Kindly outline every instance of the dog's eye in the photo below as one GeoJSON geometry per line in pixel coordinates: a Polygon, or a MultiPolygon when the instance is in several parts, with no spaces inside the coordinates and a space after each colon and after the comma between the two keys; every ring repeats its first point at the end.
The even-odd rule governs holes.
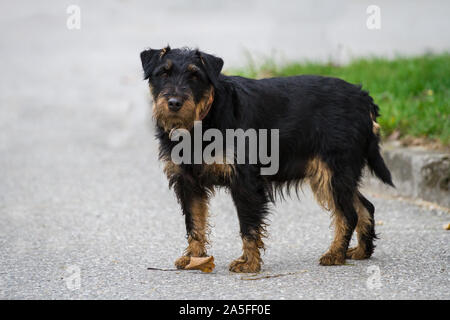
{"type": "Polygon", "coordinates": [[[160,71],[156,73],[156,76],[160,78],[168,78],[169,74],[169,71],[165,69],[164,69],[160,70],[160,71]]]}
{"type": "Polygon", "coordinates": [[[189,71],[188,75],[189,79],[189,80],[193,81],[197,81],[197,80],[201,79],[201,74],[196,70],[194,71],[189,71]]]}
{"type": "Polygon", "coordinates": [[[191,64],[189,65],[188,66],[186,72],[188,76],[189,80],[191,80],[195,81],[199,79],[201,75],[200,74],[200,70],[196,65],[192,64],[191,64]]]}

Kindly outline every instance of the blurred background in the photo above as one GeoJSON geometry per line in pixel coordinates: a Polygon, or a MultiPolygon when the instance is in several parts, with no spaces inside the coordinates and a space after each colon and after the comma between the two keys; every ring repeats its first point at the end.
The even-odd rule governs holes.
{"type": "MultiPolygon", "coordinates": [[[[0,297],[69,297],[72,293],[60,284],[68,264],[80,265],[91,286],[80,293],[90,297],[173,297],[185,290],[148,291],[148,275],[142,273],[142,266],[170,266],[184,246],[184,227],[177,203],[169,190],[157,158],[157,143],[153,138],[148,88],[144,81],[139,54],[145,48],[188,46],[218,55],[225,60],[225,71],[254,77],[314,73],[339,76],[351,82],[360,83],[371,92],[382,109],[384,136],[431,138],[441,147],[450,144],[449,97],[450,2],[435,0],[422,1],[356,0],[337,1],[295,0],[278,1],[258,0],[221,1],[205,0],[194,1],[112,0],[94,1],[0,0],[0,276],[0,297]],[[366,11],[371,4],[380,8],[379,29],[371,29],[366,25],[372,14],[366,11]],[[144,290],[128,291],[131,277],[135,286],[144,290]],[[77,18],[80,28],[72,28],[77,18]]],[[[278,268],[283,251],[297,241],[311,245],[300,257],[288,253],[292,266],[299,261],[312,264],[328,244],[328,235],[320,233],[315,221],[305,217],[302,236],[294,229],[282,230],[292,224],[294,212],[316,211],[325,231],[330,221],[313,202],[291,202],[279,224],[273,224],[273,246],[280,248],[267,258],[268,264],[278,268]]],[[[213,236],[220,245],[218,265],[225,269],[227,262],[239,254],[238,224],[230,198],[222,193],[212,205],[213,211],[220,211],[213,236]]],[[[415,208],[379,200],[376,204],[401,220],[402,210],[414,212],[415,208]]],[[[398,239],[395,249],[384,248],[385,252],[404,253],[415,237],[398,239]]],[[[438,278],[426,281],[438,298],[448,282],[438,278]]],[[[315,292],[317,297],[341,297],[337,292],[315,292]]],[[[434,257],[440,256],[443,245],[427,245],[434,250],[434,257]]],[[[181,282],[162,276],[160,280],[175,287],[181,282]]],[[[259,293],[283,294],[271,288],[258,288],[259,293]]],[[[392,295],[386,290],[385,297],[394,297],[400,284],[393,282],[392,295]]],[[[317,279],[311,278],[311,288],[326,289],[326,285],[316,286],[317,279]]],[[[437,233],[434,243],[445,243],[443,234],[437,233]]],[[[336,287],[342,277],[326,282],[336,287]]],[[[426,284],[418,282],[414,288],[421,291],[426,284]]],[[[443,218],[434,220],[440,231],[443,218]]],[[[441,268],[440,261],[426,268],[441,268]]],[[[363,297],[366,292],[362,286],[357,297],[363,297]]],[[[318,272],[322,279],[333,276],[318,272]]],[[[417,227],[425,224],[417,217],[417,227]]],[[[210,292],[206,297],[219,297],[210,292]]],[[[157,286],[152,278],[150,286],[157,286]]]]}
{"type": "MultiPolygon", "coordinates": [[[[45,1],[1,1],[0,34],[2,82],[0,88],[3,107],[0,122],[10,123],[18,108],[31,114],[43,108],[48,111],[57,104],[60,110],[67,108],[78,115],[81,108],[111,112],[125,112],[131,104],[144,113],[146,85],[141,80],[139,53],[146,47],[160,48],[166,45],[196,47],[224,58],[226,71],[251,67],[251,75],[256,76],[255,68],[268,62],[278,66],[293,62],[313,61],[338,65],[348,63],[359,57],[388,57],[420,55],[427,53],[442,53],[450,48],[450,38],[446,36],[450,27],[448,16],[450,5],[449,1],[394,1],[380,0],[375,4],[380,10],[379,29],[368,29],[367,22],[373,14],[366,11],[373,2],[360,0],[334,1],[248,1],[182,1],[141,1],[125,0],[103,1],[45,1]],[[66,12],[73,4],[79,8],[79,29],[69,29],[66,24],[73,18],[72,11],[66,12]],[[18,103],[17,109],[5,106],[18,103]]],[[[389,125],[391,131],[400,124],[396,120],[389,125]]],[[[10,143],[3,134],[1,146],[10,143]]],[[[350,77],[349,81],[360,82],[364,79],[350,77]]]]}

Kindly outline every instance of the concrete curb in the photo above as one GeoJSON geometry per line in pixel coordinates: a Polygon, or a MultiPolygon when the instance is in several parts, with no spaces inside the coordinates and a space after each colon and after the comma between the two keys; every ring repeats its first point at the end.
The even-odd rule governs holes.
{"type": "Polygon", "coordinates": [[[392,174],[396,189],[390,187],[383,184],[368,172],[366,172],[365,186],[383,193],[394,195],[416,198],[435,203],[444,207],[450,208],[450,153],[428,150],[422,147],[403,147],[397,142],[393,143],[387,143],[382,146],[382,153],[385,161],[392,174]]]}

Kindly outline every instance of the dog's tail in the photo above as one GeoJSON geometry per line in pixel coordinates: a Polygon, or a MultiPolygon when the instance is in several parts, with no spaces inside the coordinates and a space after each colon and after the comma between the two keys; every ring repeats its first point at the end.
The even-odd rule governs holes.
{"type": "Polygon", "coordinates": [[[369,168],[382,182],[391,186],[395,187],[392,181],[391,174],[384,161],[380,153],[379,142],[380,141],[379,134],[380,127],[375,118],[379,115],[378,110],[378,106],[371,101],[371,109],[370,111],[372,119],[373,130],[373,134],[368,146],[367,161],[369,168]]]}

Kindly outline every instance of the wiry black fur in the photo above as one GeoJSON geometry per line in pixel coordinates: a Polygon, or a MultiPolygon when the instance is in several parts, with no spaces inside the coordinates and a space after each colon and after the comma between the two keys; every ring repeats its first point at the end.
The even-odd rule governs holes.
{"type": "MultiPolygon", "coordinates": [[[[189,203],[193,197],[208,195],[217,185],[229,188],[237,209],[242,237],[252,237],[261,230],[268,212],[268,203],[275,198],[275,193],[297,187],[305,177],[307,164],[313,157],[325,162],[333,173],[331,182],[336,206],[344,215],[349,229],[353,231],[358,219],[353,203],[355,193],[367,209],[373,220],[374,206],[357,191],[365,164],[384,182],[393,186],[391,176],[379,152],[379,137],[373,132],[373,123],[379,115],[378,107],[368,93],[357,86],[336,78],[307,75],[256,80],[220,74],[223,63],[222,59],[194,50],[169,48],[162,58],[158,59],[157,54],[161,55],[161,50],[146,50],[141,55],[145,75],[156,92],[165,85],[153,72],[166,59],[170,59],[179,70],[173,69],[181,84],[190,88],[197,102],[210,84],[214,86],[214,101],[208,114],[203,120],[203,130],[210,128],[219,129],[225,135],[225,129],[280,129],[279,152],[280,165],[278,173],[272,176],[260,176],[260,165],[235,165],[232,180],[201,173],[203,165],[180,165],[181,171],[170,177],[170,185],[174,188],[186,218],[187,234],[192,230],[189,203]],[[188,62],[200,66],[200,83],[192,84],[181,71],[188,62]]],[[[169,139],[167,130],[157,125],[156,136],[160,143],[160,159],[170,159],[171,148],[176,144],[169,139]]],[[[373,240],[376,236],[373,228],[368,235],[367,245],[371,255],[373,249],[373,240]]],[[[347,238],[349,242],[352,232],[348,232],[347,238]]]]}

